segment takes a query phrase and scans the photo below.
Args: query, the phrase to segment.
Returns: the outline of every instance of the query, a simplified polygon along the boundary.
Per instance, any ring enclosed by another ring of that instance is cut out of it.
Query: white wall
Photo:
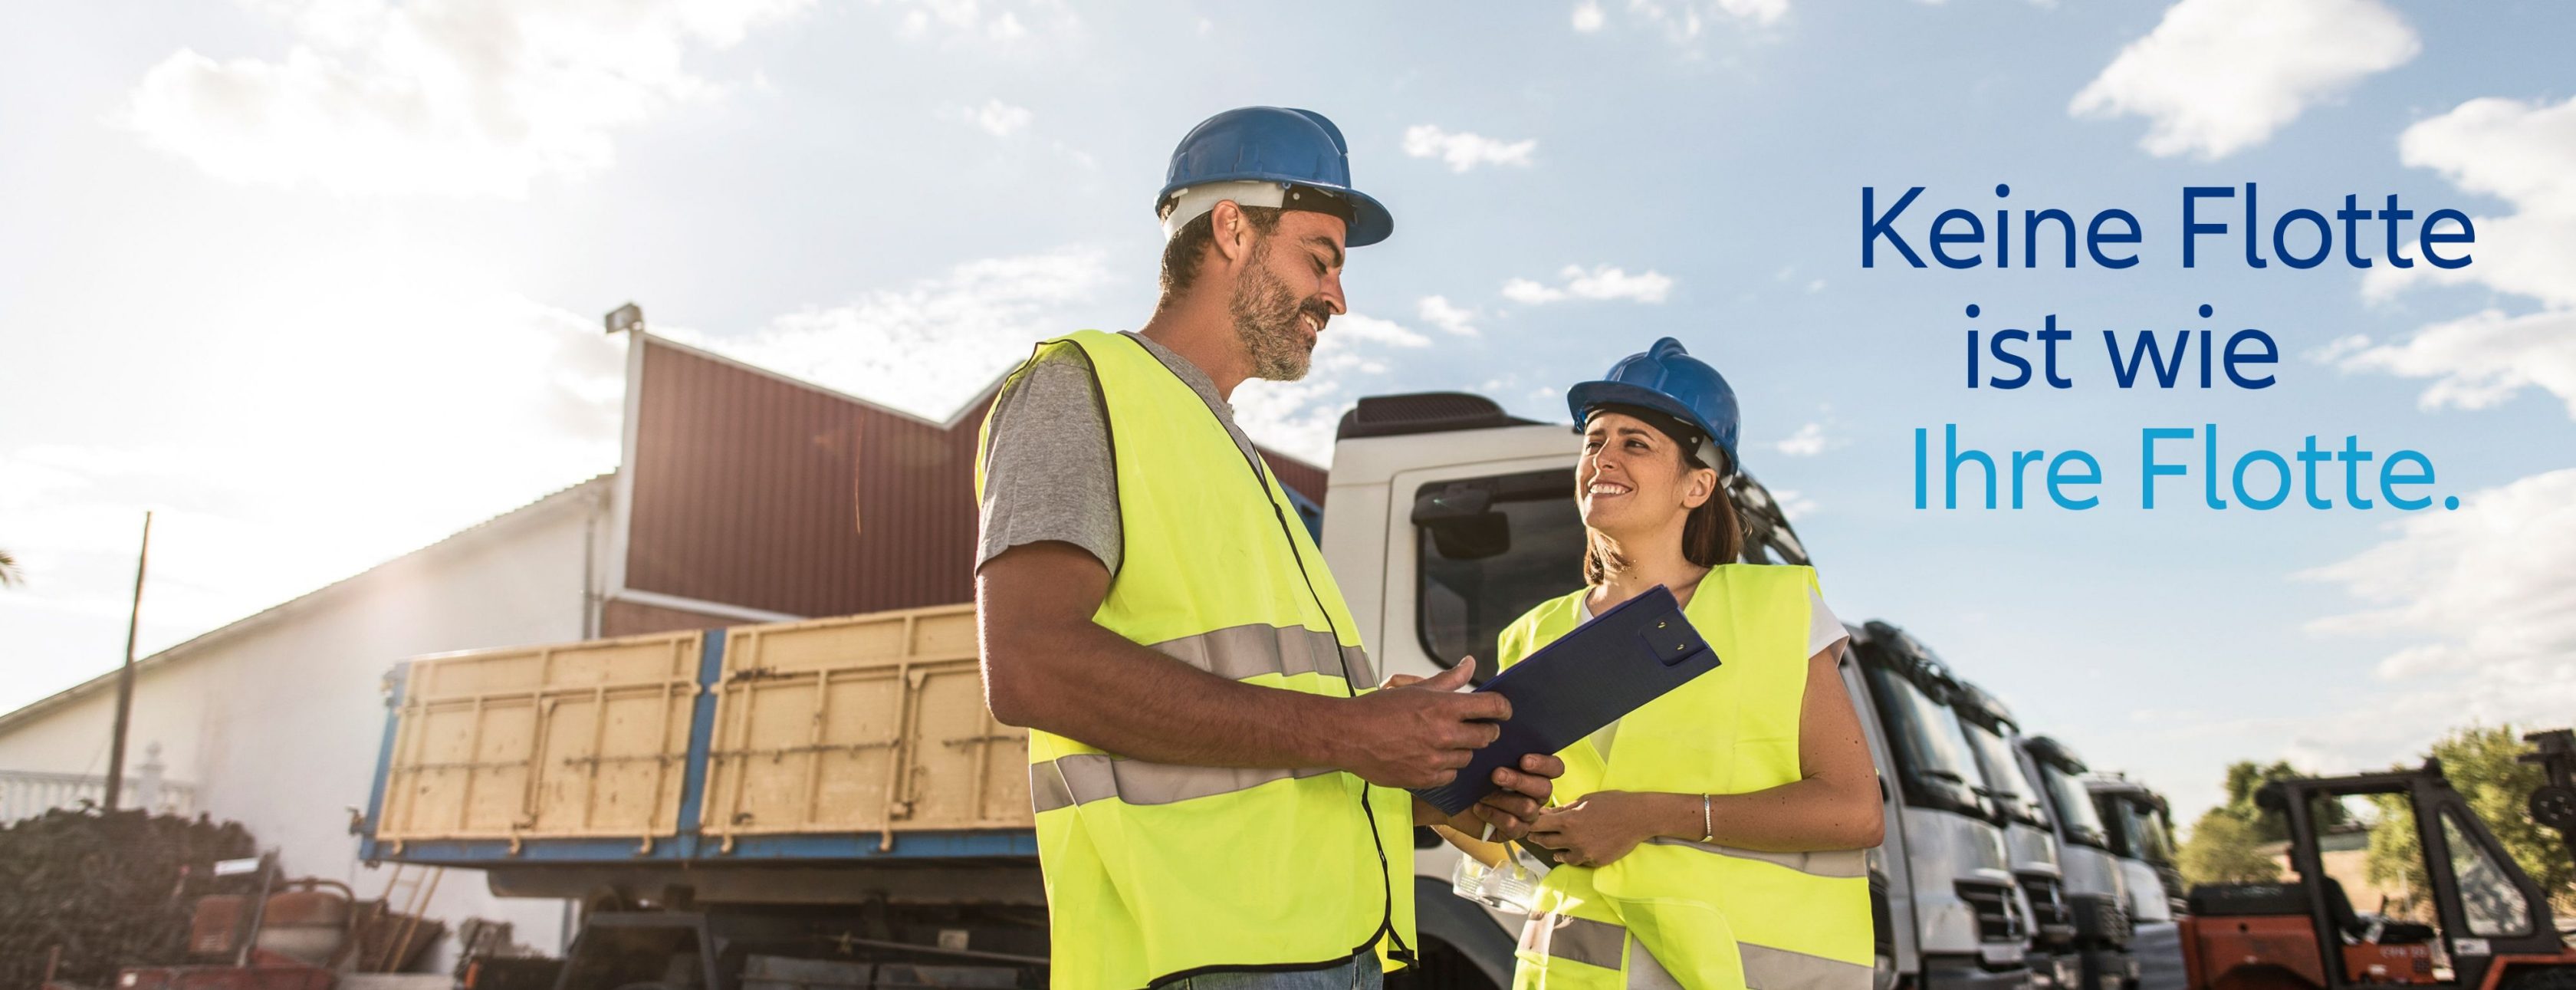
[[[198,787],[198,806],[218,820],[239,820],[264,847],[280,849],[286,873],[341,879],[367,899],[384,893],[391,867],[371,871],[358,862],[347,808],[366,806],[386,716],[381,678],[395,661],[431,652],[577,640],[584,634],[584,528],[593,522],[590,493],[606,498],[610,485],[595,483],[494,521],[480,531],[380,566],[277,617],[173,654],[168,662],[138,674],[128,746],[129,765],[140,762],[145,744],[159,742],[168,779]],[[115,693],[112,687],[0,732],[0,769],[103,773]],[[553,953],[562,940],[563,901],[493,898],[478,871],[450,870],[442,879],[427,914],[453,925],[471,916],[513,922],[516,941]],[[593,552],[605,556],[608,540],[603,511]],[[452,943],[437,950],[442,968],[454,958]]]

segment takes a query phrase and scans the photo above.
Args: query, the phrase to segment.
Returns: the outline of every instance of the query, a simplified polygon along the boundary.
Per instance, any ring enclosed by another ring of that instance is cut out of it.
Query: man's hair
[[[1167,243],[1162,255],[1160,281],[1161,301],[1165,302],[1189,288],[1195,279],[1201,254],[1214,243],[1213,210],[1187,222]],[[1279,208],[1237,205],[1256,233],[1266,236],[1276,230],[1283,210]]]

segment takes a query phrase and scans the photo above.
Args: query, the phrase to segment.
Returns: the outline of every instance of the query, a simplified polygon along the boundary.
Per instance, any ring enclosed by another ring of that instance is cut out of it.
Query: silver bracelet
[[[1711,815],[1712,796],[1704,792],[1703,797],[1703,832],[1702,843],[1713,843],[1713,821]]]

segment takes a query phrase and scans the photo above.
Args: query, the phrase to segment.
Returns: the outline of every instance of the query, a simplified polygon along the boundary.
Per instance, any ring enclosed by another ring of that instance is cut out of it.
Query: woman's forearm
[[[1751,793],[1710,795],[1705,820],[1709,833],[1703,833],[1703,807],[1701,794],[1657,793],[1646,795],[1647,820],[1655,835],[1695,842],[1713,832],[1713,844],[1770,852],[1801,852],[1858,849],[1877,845],[1883,835],[1882,811],[1873,792],[1841,786],[1838,782],[1813,777]]]

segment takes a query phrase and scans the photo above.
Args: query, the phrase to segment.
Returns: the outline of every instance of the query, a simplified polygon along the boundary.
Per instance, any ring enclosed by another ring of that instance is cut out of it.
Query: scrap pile
[[[198,897],[212,893],[248,893],[248,877],[212,878],[209,866],[217,860],[256,856],[254,837],[237,823],[152,815],[139,811],[55,810],[0,828],[0,892],[0,959],[0,990],[32,990],[41,983],[49,957],[59,948],[56,980],[91,986],[111,986],[118,966],[184,962],[191,915]]]

